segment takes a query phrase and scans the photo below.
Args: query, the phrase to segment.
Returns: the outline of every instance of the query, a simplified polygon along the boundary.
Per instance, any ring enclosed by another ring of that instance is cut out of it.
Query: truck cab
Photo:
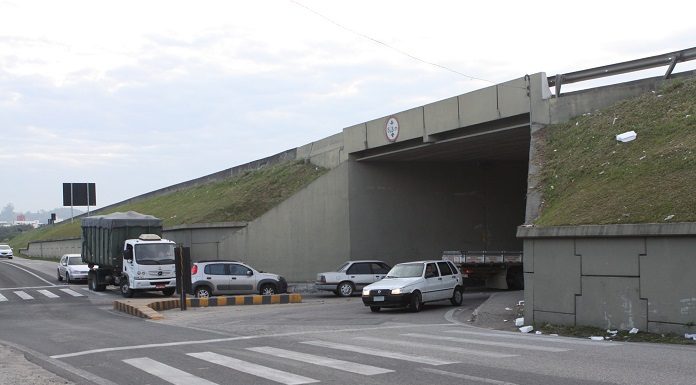
[[[168,296],[174,293],[176,285],[175,260],[175,243],[162,238],[155,234],[142,234],[136,239],[129,239],[124,242],[122,270],[119,285],[123,297],[132,297],[135,291],[161,291]]]

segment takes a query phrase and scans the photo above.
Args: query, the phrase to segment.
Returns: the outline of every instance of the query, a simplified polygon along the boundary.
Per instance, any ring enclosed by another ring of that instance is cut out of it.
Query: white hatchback
[[[364,304],[370,307],[371,311],[377,312],[384,307],[409,307],[412,311],[417,312],[421,310],[424,303],[449,299],[453,306],[461,306],[463,292],[462,277],[456,266],[449,261],[437,260],[429,260],[397,264],[389,271],[384,279],[367,286],[362,291],[362,299]]]
[[[67,284],[78,280],[82,281],[86,281],[88,276],[89,268],[87,264],[83,262],[80,254],[65,254],[60,259],[57,270],[57,279],[61,281],[65,280]],[[97,266],[93,267],[97,269]]]

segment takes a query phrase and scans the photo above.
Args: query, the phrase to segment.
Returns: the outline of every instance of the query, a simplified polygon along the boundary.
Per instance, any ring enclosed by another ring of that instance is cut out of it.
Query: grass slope
[[[131,210],[161,218],[166,226],[185,224],[239,221],[248,221],[253,220],[291,196],[329,170],[299,161],[280,164],[252,171],[221,181],[198,186],[128,204],[119,205],[99,214],[105,214],[113,212],[123,212]],[[63,223],[26,232],[11,240],[11,244],[15,250],[26,247],[29,241],[64,239],[80,236],[80,224],[77,220],[72,223]]]
[[[633,223],[682,222],[696,221],[696,94],[696,79],[672,81],[659,91],[621,102],[607,109],[579,117],[567,123],[549,126],[542,142],[544,199],[541,215],[535,224],[539,226]],[[615,135],[634,130],[638,137],[632,142],[622,143],[615,140]]]

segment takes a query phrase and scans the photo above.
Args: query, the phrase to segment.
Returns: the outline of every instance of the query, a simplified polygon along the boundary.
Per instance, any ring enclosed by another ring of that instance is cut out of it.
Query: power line
[[[337,22],[330,18],[295,0],[289,0],[293,3],[311,12],[333,24],[353,34],[354,34],[395,51],[400,54],[415,60],[456,74],[473,80],[477,80],[487,82],[492,84],[496,84],[496,82],[481,78],[469,75],[463,73],[445,66],[422,59],[398,48],[392,46],[388,44],[358,31],[356,31]]]

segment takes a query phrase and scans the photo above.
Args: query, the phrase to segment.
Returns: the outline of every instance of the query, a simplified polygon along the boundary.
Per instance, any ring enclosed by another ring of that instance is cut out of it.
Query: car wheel
[[[353,284],[350,282],[343,282],[339,284],[337,291],[338,291],[338,295],[342,297],[349,297],[353,295],[354,289]]]
[[[176,288],[167,288],[163,290],[162,291],[163,295],[168,297],[173,295],[175,292]]]
[[[211,290],[206,286],[201,286],[197,288],[196,288],[194,292],[195,296],[198,298],[209,298],[211,295]]]
[[[129,286],[128,278],[121,281],[120,287],[121,293],[124,298],[129,298],[133,297],[134,293],[134,292]]]
[[[65,280],[67,284],[70,284],[70,279],[69,272],[68,274],[66,270],[65,276]]]
[[[271,284],[265,284],[261,287],[260,294],[263,295],[272,295],[277,294],[277,291],[275,286]]]
[[[419,312],[421,311],[423,306],[422,299],[420,292],[417,291],[412,294],[410,304],[410,310],[413,312]]]
[[[462,290],[458,285],[457,287],[455,287],[453,295],[450,301],[453,306],[459,306],[461,305],[463,301],[463,297]]]
[[[370,310],[375,313],[380,311],[381,309],[381,307],[377,306],[370,306]]]
[[[63,277],[61,275],[59,270],[57,270],[57,277],[58,281],[63,281]]]

